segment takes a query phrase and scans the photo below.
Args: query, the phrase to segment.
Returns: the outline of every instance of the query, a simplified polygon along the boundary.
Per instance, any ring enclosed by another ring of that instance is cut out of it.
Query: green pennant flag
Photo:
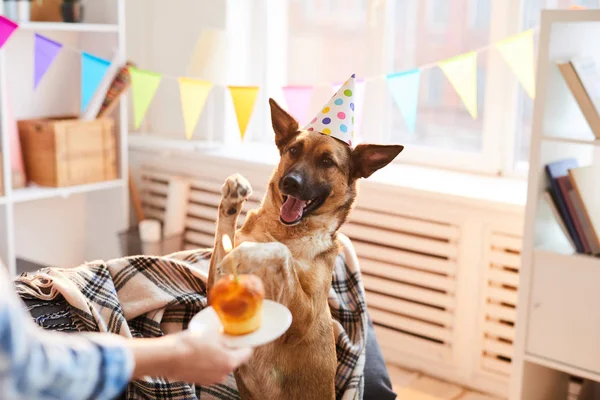
[[[159,86],[162,76],[161,74],[132,67],[130,67],[129,71],[131,78],[131,82],[132,86],[135,129],[139,128],[151,102]]]

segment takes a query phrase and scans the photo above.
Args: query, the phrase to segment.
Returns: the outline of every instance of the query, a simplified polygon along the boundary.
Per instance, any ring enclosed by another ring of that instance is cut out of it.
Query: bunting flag
[[[477,52],[470,52],[439,62],[438,65],[447,77],[466,107],[472,118],[477,119]]]
[[[59,43],[36,33],[34,40],[34,90],[37,88],[41,80],[59,53],[63,46]]]
[[[493,47],[497,49],[531,98],[535,98],[534,38],[535,28],[521,33],[470,52],[431,64],[386,76],[388,86],[410,132],[415,132],[421,71],[435,66],[441,68],[473,119],[478,117],[477,91],[477,55]],[[111,61],[74,49],[34,32],[34,89],[35,91],[61,51],[68,48],[81,55],[81,112],[89,114],[94,112],[95,95],[100,99],[105,80],[108,88],[111,72]],[[307,122],[307,115],[318,112],[322,104],[331,97],[333,91],[339,90],[341,83],[324,83],[307,86],[284,86],[282,90],[289,112],[303,125]],[[179,82],[181,104],[187,140],[191,139],[214,83],[212,77],[209,81],[180,77],[165,77]],[[130,67],[135,129],[139,128],[163,78],[162,74]],[[253,112],[259,88],[255,86],[227,86],[231,94],[242,141]],[[356,80],[353,94],[356,111],[352,120],[356,142],[360,141],[360,131],[365,99],[366,85],[365,80]],[[215,32],[202,36],[197,48],[221,49],[224,39],[221,32]],[[0,15],[0,49],[19,26],[9,19]],[[194,59],[188,70],[197,69],[204,73],[208,70],[206,60]],[[212,65],[220,72],[218,59]],[[211,59],[219,58],[214,54]]]
[[[3,46],[17,28],[19,26],[15,22],[0,15],[0,48],[4,47]]]
[[[251,116],[259,89],[259,87],[247,86],[249,87],[235,86],[228,86],[229,90],[231,94],[236,114],[242,140],[243,140],[245,135],[247,126]]]
[[[110,66],[110,61],[97,57],[88,53],[83,52],[81,56],[81,111],[83,112],[87,107],[94,94],[104,77]]]
[[[534,57],[534,45],[533,30],[531,29],[496,43],[495,46],[499,51],[504,59],[517,77],[527,93],[532,100],[535,96],[535,80]]]
[[[313,86],[286,86],[282,88],[287,105],[287,111],[298,121],[300,126],[304,126],[308,121],[308,113],[313,93]]]
[[[135,129],[138,129],[159,86],[162,76],[161,74],[132,67],[130,66],[129,71],[131,79],[132,91],[132,96],[134,112],[134,125]]]
[[[403,117],[405,124],[410,132],[414,134],[416,127],[416,121],[417,113],[421,71],[417,68],[409,71],[388,75],[387,80],[388,86],[395,101]]]
[[[193,135],[194,131],[207,99],[213,85],[213,83],[182,77],[178,79],[179,83],[180,93],[182,107],[182,111],[185,125],[186,139],[190,140]]]

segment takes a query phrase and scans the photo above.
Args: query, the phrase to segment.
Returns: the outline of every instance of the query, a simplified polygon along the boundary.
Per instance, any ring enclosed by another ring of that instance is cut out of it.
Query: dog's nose
[[[296,173],[290,173],[283,178],[282,185],[283,190],[289,193],[294,193],[300,190],[302,183],[302,178],[300,174]]]

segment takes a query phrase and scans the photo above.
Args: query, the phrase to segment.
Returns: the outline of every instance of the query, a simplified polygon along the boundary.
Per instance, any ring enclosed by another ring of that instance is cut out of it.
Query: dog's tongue
[[[281,208],[280,216],[284,222],[291,223],[297,220],[302,217],[304,206],[306,202],[302,200],[295,198],[289,195]]]

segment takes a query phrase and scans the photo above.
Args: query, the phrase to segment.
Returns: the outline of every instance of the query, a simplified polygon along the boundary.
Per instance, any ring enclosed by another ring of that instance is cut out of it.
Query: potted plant
[[[81,0],[63,0],[63,2],[61,5],[61,10],[62,18],[64,22],[81,22],[83,18],[83,6]]]

